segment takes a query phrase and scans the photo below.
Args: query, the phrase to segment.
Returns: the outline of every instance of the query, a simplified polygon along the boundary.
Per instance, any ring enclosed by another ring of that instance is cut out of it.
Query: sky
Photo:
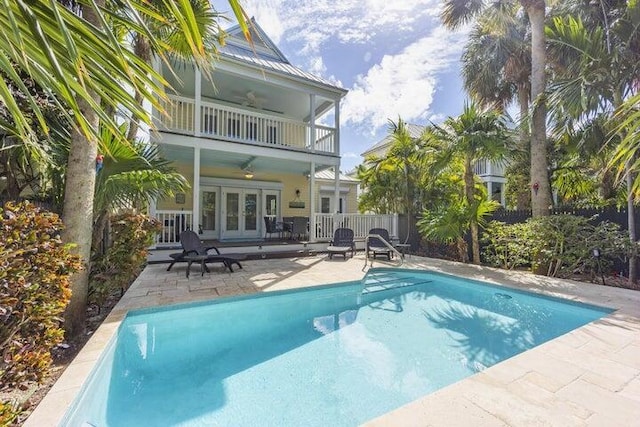
[[[389,119],[396,121],[400,117],[407,122],[420,124],[439,123],[447,117],[460,115],[465,98],[460,75],[459,59],[466,40],[466,31],[453,32],[444,28],[439,19],[442,0],[245,0],[240,2],[249,16],[255,18],[257,22],[293,65],[324,78],[349,91],[341,104],[340,115],[342,171],[349,171],[362,162],[362,153],[387,135]],[[213,5],[220,11],[232,17],[228,1],[214,0]]]

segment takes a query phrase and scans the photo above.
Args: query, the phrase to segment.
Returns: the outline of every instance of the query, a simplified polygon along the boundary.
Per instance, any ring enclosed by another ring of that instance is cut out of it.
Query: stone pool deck
[[[373,426],[640,426],[640,292],[575,282],[419,257],[408,257],[403,268],[427,269],[500,284],[507,286],[617,309],[607,316],[424,397],[366,423]],[[340,257],[329,260],[326,255],[308,257],[243,261],[243,269],[230,274],[215,266],[201,278],[199,269],[193,267],[190,279],[185,278],[185,264],[177,264],[170,273],[163,264],[148,266],[81,351],[26,422],[25,426],[57,426],[106,345],[129,310],[243,294],[249,294],[355,280],[363,278],[364,255],[358,254],[354,259],[344,260]],[[374,267],[393,266],[390,262],[376,261]]]

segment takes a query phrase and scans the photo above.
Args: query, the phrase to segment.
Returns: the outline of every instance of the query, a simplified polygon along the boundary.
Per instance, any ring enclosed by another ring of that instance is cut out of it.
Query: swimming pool
[[[271,425],[357,425],[609,313],[609,310],[540,296],[445,275],[407,270],[372,269],[365,279],[365,290],[360,281],[309,289],[268,294],[129,313],[62,425]]]

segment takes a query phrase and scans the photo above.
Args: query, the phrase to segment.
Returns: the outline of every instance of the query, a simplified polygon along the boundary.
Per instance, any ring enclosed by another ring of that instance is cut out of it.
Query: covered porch
[[[356,205],[357,181],[341,185],[339,171],[340,157],[315,154],[292,152],[234,144],[230,148],[225,141],[205,141],[190,136],[165,138],[161,146],[165,158],[173,161],[176,168],[188,181],[190,188],[183,193],[176,194],[174,198],[155,201],[150,207],[150,214],[159,220],[163,228],[157,239],[157,245],[175,245],[180,232],[187,229],[196,231],[203,240],[237,241],[258,240],[268,237],[266,227],[266,218],[280,222],[285,218],[306,218],[304,232],[296,231],[307,240],[318,240],[318,234],[326,233],[326,223],[319,225],[313,213],[317,212],[334,213],[345,209],[348,197],[352,210]],[[316,171],[323,171],[332,178],[316,181]]]

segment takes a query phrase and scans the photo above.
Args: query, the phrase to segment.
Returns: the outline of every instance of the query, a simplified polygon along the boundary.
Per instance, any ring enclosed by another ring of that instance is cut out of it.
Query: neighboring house
[[[478,160],[474,166],[474,173],[484,182],[487,187],[489,197],[493,200],[498,201],[502,206],[506,206],[504,187],[506,182],[504,175],[504,165],[498,162],[493,162],[486,160]],[[362,153],[361,156],[366,159],[371,156],[384,157],[393,143],[393,139],[391,135],[387,136]],[[412,138],[418,138],[423,132],[425,127],[421,125],[406,123],[407,129]]]
[[[332,213],[353,213],[357,212],[357,202],[359,180],[355,177],[340,173],[339,178],[340,183],[339,192],[338,207],[335,206],[335,190],[334,186],[335,182],[334,172],[333,168],[315,173],[316,175],[318,208],[316,212],[325,214]]]
[[[191,66],[177,65],[175,69],[178,75],[172,75],[163,64],[156,67],[178,92],[169,96],[165,116],[155,112],[158,130],[151,139],[160,145],[163,153],[189,181],[191,189],[171,200],[159,200],[153,208],[165,227],[159,243],[175,242],[175,231],[187,227],[198,231],[203,238],[230,239],[250,239],[265,236],[264,216],[304,216],[309,218],[309,229],[314,230],[315,213],[357,212],[356,193],[357,182],[336,172],[340,167],[340,101],[348,92],[328,81],[293,66],[253,19],[250,24],[253,46],[246,41],[239,27],[232,27],[209,79]]]

